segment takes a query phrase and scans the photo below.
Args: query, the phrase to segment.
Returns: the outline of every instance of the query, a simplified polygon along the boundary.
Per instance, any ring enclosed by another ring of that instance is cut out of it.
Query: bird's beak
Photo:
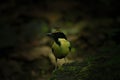
[[[50,37],[52,36],[52,33],[47,33],[47,36]]]

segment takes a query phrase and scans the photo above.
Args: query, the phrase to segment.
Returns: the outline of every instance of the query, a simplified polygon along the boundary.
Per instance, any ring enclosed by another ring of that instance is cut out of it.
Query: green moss
[[[120,73],[119,68],[120,66],[117,61],[116,62],[113,58],[99,57],[98,58],[94,58],[91,60],[88,59],[88,60],[81,62],[75,62],[68,64],[63,65],[62,67],[57,69],[57,70],[53,72],[53,75],[51,79],[49,80],[120,80]],[[113,60],[115,61],[112,61]]]

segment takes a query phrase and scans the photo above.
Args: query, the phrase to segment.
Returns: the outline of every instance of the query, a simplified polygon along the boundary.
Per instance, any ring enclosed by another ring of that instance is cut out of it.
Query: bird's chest
[[[68,42],[66,42],[62,41],[62,43],[61,41],[59,46],[55,41],[52,46],[53,53],[56,57],[60,57],[65,56],[69,53],[69,46]]]

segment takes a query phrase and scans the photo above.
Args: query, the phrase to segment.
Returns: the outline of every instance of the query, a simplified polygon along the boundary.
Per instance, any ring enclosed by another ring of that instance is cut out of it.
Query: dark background
[[[60,26],[62,31],[67,35],[69,41],[71,42],[72,46],[72,51],[70,55],[68,57],[68,61],[73,61],[71,62],[77,61],[81,62],[82,61],[89,58],[104,57],[105,59],[109,58],[112,62],[107,62],[113,64],[111,63],[113,62],[117,63],[119,63],[120,61],[119,56],[120,50],[120,40],[119,35],[120,37],[120,23],[119,0],[0,0],[0,79],[3,80],[22,80],[20,79],[27,80],[45,80],[50,78],[54,69],[54,62],[53,64],[54,59],[50,58],[49,54],[51,51],[49,44],[50,46],[50,40],[46,37],[46,33],[51,32],[52,32],[55,26]],[[114,79],[112,80],[118,80],[116,79],[112,78]]]

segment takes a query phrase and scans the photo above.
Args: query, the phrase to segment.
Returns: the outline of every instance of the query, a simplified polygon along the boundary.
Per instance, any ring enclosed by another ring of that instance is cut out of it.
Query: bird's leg
[[[64,59],[65,63],[65,65],[67,61],[65,57]]]
[[[57,59],[56,57],[56,59],[55,70],[58,68]]]

